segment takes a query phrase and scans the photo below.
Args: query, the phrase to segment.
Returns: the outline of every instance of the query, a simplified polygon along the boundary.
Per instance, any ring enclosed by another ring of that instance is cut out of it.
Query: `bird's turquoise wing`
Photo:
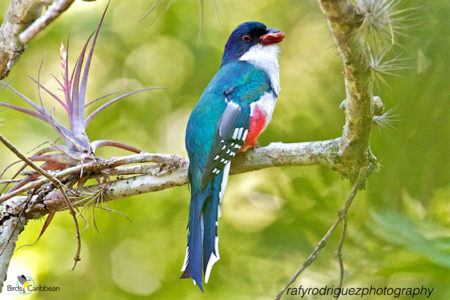
[[[244,61],[236,61],[222,67],[208,85],[194,109],[189,120],[186,132],[186,146],[191,163],[190,174],[199,180],[206,169],[217,170],[222,171],[224,164],[217,163],[216,155],[221,156],[223,146],[226,145],[225,153],[232,145],[241,140],[233,139],[234,130],[242,128],[241,138],[248,127],[248,118],[250,114],[250,104],[260,99],[263,95],[271,90],[270,80],[265,72]],[[200,180],[204,183],[213,176],[205,176]],[[233,146],[237,150],[237,144]],[[235,105],[239,106],[238,110]]]

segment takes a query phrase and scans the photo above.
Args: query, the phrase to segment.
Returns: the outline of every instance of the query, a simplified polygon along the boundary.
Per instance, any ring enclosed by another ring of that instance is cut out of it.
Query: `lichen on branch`
[[[367,53],[367,47],[362,38],[359,30],[364,18],[359,9],[351,1],[345,0],[318,0],[321,8],[327,19],[330,31],[337,48],[342,61],[345,81],[346,100],[345,111],[346,121],[343,130],[339,153],[342,170],[341,174],[346,177],[353,183],[361,166],[366,165],[375,161],[369,150],[369,141],[372,125],[372,119],[374,115],[373,94],[373,79],[370,64],[370,59]]]

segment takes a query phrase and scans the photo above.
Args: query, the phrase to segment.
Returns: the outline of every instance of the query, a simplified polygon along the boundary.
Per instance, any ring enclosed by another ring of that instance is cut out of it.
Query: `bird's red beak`
[[[267,33],[263,35],[259,38],[259,43],[263,44],[265,46],[275,44],[280,42],[284,39],[285,35],[284,33],[276,29],[268,29],[268,33]]]

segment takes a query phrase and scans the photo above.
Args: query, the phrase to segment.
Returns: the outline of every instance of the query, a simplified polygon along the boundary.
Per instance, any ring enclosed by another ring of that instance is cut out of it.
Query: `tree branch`
[[[0,219],[0,251],[2,251],[0,258],[0,291],[2,290],[3,284],[7,276],[7,272],[16,244],[19,235],[23,230],[25,226],[27,221],[25,217],[14,216],[10,215],[2,209]]]
[[[13,66],[19,59],[24,50],[26,45],[41,31],[69,7],[74,0],[12,0],[4,20],[0,29],[0,79],[6,77]],[[44,7],[51,6],[42,14]]]
[[[329,238],[339,224],[343,221],[343,227],[336,255],[338,259],[340,271],[339,288],[343,287],[344,265],[342,257],[342,249],[345,239],[347,228],[347,213],[358,190],[362,189],[367,177],[378,167],[376,159],[370,151],[369,142],[374,115],[380,115],[384,108],[380,98],[373,96],[373,76],[371,68],[369,48],[361,35],[360,29],[365,17],[358,7],[349,0],[318,0],[320,6],[327,19],[330,31],[342,61],[345,82],[346,98],[341,105],[345,112],[346,120],[339,146],[337,170],[353,184],[352,190],[343,207],[339,212],[338,217],[320,241],[317,246],[274,299],[279,300],[289,287],[298,277],[316,258],[320,251],[326,244]]]
[[[187,184],[187,171],[189,163],[187,159],[179,156],[173,155],[141,153],[142,154],[119,157],[88,163],[83,166],[78,166],[66,169],[51,176],[58,179],[72,175],[80,174],[81,169],[92,178],[100,176],[120,174],[143,174],[76,189],[72,189],[70,194],[77,195],[69,198],[72,203],[80,205],[79,200],[89,194],[98,193],[102,195],[102,201],[108,201],[140,194],[152,192]],[[321,164],[334,168],[334,160],[337,156],[340,138],[332,140],[289,144],[279,143],[271,143],[270,145],[241,153],[232,162],[231,174],[236,174],[253,171],[265,168],[281,166],[301,166]],[[48,214],[68,208],[63,196],[60,191],[54,190],[41,199],[35,196],[25,211],[25,218],[30,219],[36,219]],[[27,197],[17,195],[31,189],[39,188],[52,181],[46,177],[28,184],[24,187],[13,192],[1,196],[2,209],[12,215],[17,215],[23,210],[23,206]],[[122,165],[140,163],[141,165],[127,167],[117,167]],[[156,164],[148,165],[141,164],[148,162],[156,162]]]
[[[70,7],[74,0],[56,0],[46,11],[25,30],[19,35],[19,39],[21,43],[26,45],[40,32],[49,24],[53,21],[61,14]]]
[[[188,159],[174,155],[141,153],[141,154],[95,161],[74,167],[55,173],[44,172],[49,176],[33,182],[11,193],[0,196],[0,209],[2,218],[0,220],[0,250],[5,249],[0,257],[0,280],[5,279],[8,266],[18,237],[28,219],[36,219],[46,215],[70,208],[61,190],[52,190],[50,186],[45,196],[18,196],[19,194],[30,190],[40,189],[46,190],[44,185],[72,176],[80,176],[81,172],[88,173],[90,177],[107,176],[117,174],[144,174],[70,190],[70,201],[74,207],[87,204],[83,199],[99,197],[94,204],[144,193],[153,192],[177,186],[186,185],[187,179]],[[334,168],[339,167],[336,163],[340,142],[340,138],[331,140],[290,144],[278,143],[272,143],[268,146],[246,151],[240,154],[233,160],[231,174],[237,174],[277,166],[301,166],[321,164]],[[119,167],[127,164],[140,164],[127,167]],[[142,164],[148,162],[156,163],[151,165]],[[18,230],[11,230],[12,226]]]
[[[319,0],[320,7],[327,18],[330,31],[337,47],[342,62],[345,80],[346,99],[345,108],[346,122],[343,131],[339,153],[341,158],[342,168],[342,174],[352,182],[354,182],[360,167],[370,163],[375,163],[375,159],[369,150],[369,141],[372,125],[372,119],[375,111],[374,107],[379,105],[379,98],[373,98],[373,80],[369,56],[367,52],[367,47],[361,39],[359,28],[362,24],[363,18],[358,9],[350,0]]]
[[[347,218],[347,214],[350,207],[356,195],[358,190],[363,186],[366,179],[368,170],[367,168],[360,169],[360,171],[349,195],[343,207],[338,211],[338,216],[326,233],[319,242],[316,247],[313,251],[303,263],[302,265],[291,278],[285,286],[280,291],[275,298],[275,300],[279,300],[283,295],[288,288],[299,276],[304,270],[314,262],[321,250],[325,247],[328,240],[331,235],[342,221],[346,222]],[[344,230],[338,249],[339,253],[342,249],[342,245],[344,240],[345,234]],[[340,288],[342,284],[343,272],[342,270],[340,282]],[[343,259],[339,259],[340,265]]]
[[[76,213],[65,191],[68,188],[60,182],[60,180],[38,166],[23,154],[10,142],[0,133],[0,141],[18,157],[28,165],[53,183],[59,190],[61,194],[63,200],[69,209],[70,213],[72,216],[76,229],[77,236],[78,246],[76,254],[74,258],[74,264],[72,270],[74,269],[77,263],[80,259],[79,255],[81,250],[81,238],[80,234],[79,225],[76,217]],[[21,217],[24,210],[22,208]],[[28,204],[28,199],[26,203]]]

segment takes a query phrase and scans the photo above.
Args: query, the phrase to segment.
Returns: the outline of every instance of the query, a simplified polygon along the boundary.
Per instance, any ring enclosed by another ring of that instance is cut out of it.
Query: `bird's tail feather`
[[[204,204],[211,192],[211,183],[205,189],[198,191],[193,181],[192,186],[190,208],[188,227],[189,228],[188,241],[185,262],[182,269],[183,273],[181,278],[192,278],[195,285],[196,283],[203,292],[202,283],[202,257],[203,251],[202,247],[204,226],[202,208]]]
[[[218,211],[222,195],[221,191],[227,185],[223,181],[227,179],[229,167],[217,175],[211,183],[204,189],[199,190],[194,182],[192,182],[192,190],[190,208],[188,243],[185,261],[182,271],[185,271],[180,278],[192,278],[203,292],[202,281],[202,268],[205,275],[205,281],[207,284],[212,267],[220,258],[218,250],[218,236],[217,227]]]
[[[220,257],[218,250],[218,208],[220,200],[219,197],[221,185],[222,180],[223,176],[222,172],[214,179],[212,188],[212,192],[210,197],[204,206],[203,215],[204,228],[203,245],[203,270],[205,274],[205,283],[208,282],[211,270],[214,263],[218,261]]]

